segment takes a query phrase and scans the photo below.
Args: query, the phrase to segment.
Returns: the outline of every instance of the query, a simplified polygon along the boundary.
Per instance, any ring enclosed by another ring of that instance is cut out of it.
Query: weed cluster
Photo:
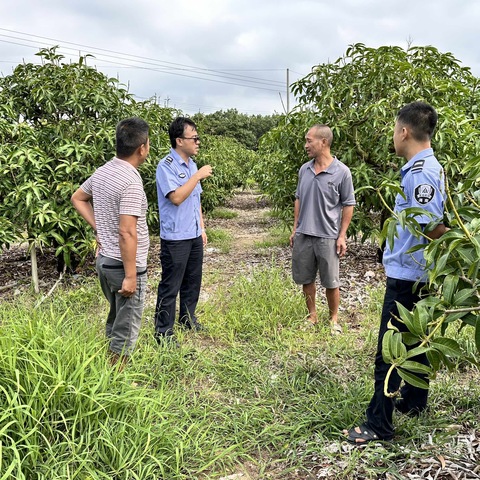
[[[479,409],[480,387],[471,370],[441,374],[433,384],[430,411],[417,419],[397,417],[398,443],[389,448],[369,446],[364,452],[347,449],[339,432],[361,420],[371,393],[375,331],[378,320],[378,291],[372,291],[372,304],[360,314],[362,325],[332,338],[327,323],[315,328],[306,327],[302,294],[280,268],[262,268],[235,280],[230,288],[222,287],[198,309],[202,323],[208,327],[208,333],[177,332],[181,348],[167,347],[159,350],[152,336],[153,327],[145,324],[130,364],[122,373],[108,365],[104,328],[104,301],[94,280],[75,290],[64,290],[35,310],[27,297],[2,304],[0,320],[0,479],[55,479],[213,479],[239,472],[252,479],[334,478],[378,478],[387,471],[401,479],[400,469],[434,455],[436,450],[446,456],[454,434],[447,427],[457,423],[464,431],[475,424]],[[430,442],[429,451],[419,446]],[[147,310],[144,317],[150,319],[152,312]]]

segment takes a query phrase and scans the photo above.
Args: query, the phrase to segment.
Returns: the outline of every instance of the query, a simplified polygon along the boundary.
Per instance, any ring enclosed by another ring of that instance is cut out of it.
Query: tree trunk
[[[38,294],[40,290],[39,289],[38,269],[37,264],[37,260],[35,244],[33,241],[30,245],[31,264],[32,280],[33,285],[35,293]]]

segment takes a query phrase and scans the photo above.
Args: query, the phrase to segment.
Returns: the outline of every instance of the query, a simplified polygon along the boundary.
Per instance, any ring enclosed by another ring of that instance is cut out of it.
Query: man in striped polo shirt
[[[75,208],[94,230],[98,245],[98,252],[96,266],[102,290],[110,305],[110,309],[106,324],[106,335],[110,341],[111,361],[112,365],[120,361],[122,369],[137,342],[144,304],[147,277],[146,270],[149,245],[149,235],[146,221],[147,201],[140,175],[137,169],[145,160],[149,152],[149,125],[141,118],[130,118],[120,121],[116,129],[116,157],[97,169],[91,177],[85,181],[72,196],[71,200]]]

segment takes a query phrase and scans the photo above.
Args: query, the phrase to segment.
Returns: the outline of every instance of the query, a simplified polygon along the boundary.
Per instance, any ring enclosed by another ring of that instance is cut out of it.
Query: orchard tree
[[[53,48],[39,51],[42,65],[23,64],[16,67],[11,75],[0,79],[0,222],[1,248],[8,248],[14,241],[28,241],[30,249],[34,284],[38,290],[36,275],[36,249],[54,246],[59,259],[67,265],[71,264],[73,254],[83,258],[94,249],[94,234],[71,206],[70,196],[96,168],[115,156],[115,126],[121,119],[138,115],[150,124],[150,156],[140,169],[149,205],[147,222],[152,233],[157,234],[159,222],[155,178],[155,172],[158,161],[169,152],[168,128],[175,115],[182,115],[180,111],[159,106],[153,98],[144,102],[136,102],[131,94],[114,78],[109,78],[87,65],[89,57],[81,57],[77,63],[63,63],[63,57]],[[246,182],[254,153],[232,138],[205,136],[199,159],[215,166],[215,176],[204,184],[204,206],[207,211],[222,203],[232,194],[234,189]]]
[[[197,159],[198,167],[209,164],[213,167],[213,172],[212,176],[202,181],[202,208],[205,213],[209,213],[216,207],[223,205],[234,193],[235,189],[246,186],[252,168],[257,157],[256,152],[248,149],[242,144],[233,138],[221,136],[203,135],[201,147]]]
[[[349,233],[364,240],[383,230],[378,240],[395,241],[395,222],[400,222],[417,235],[424,235],[415,219],[418,211],[408,209],[397,216],[393,215],[394,196],[399,192],[399,168],[405,161],[394,155],[392,138],[395,115],[402,106],[412,101],[421,100],[433,105],[440,116],[432,144],[438,159],[445,169],[448,187],[448,198],[445,219],[452,229],[439,239],[430,242],[425,250],[425,256],[431,268],[428,284],[431,295],[422,300],[412,312],[400,309],[401,317],[410,333],[404,334],[391,329],[383,340],[383,356],[404,380],[421,387],[427,387],[416,374],[425,373],[433,377],[442,366],[451,366],[461,357],[476,361],[473,351],[480,351],[480,167],[479,80],[449,53],[441,53],[433,47],[410,47],[405,50],[397,47],[368,48],[361,43],[350,47],[344,56],[332,63],[315,66],[311,73],[293,85],[293,91],[300,101],[294,111],[282,120],[279,126],[263,138],[255,176],[281,216],[291,225],[293,220],[293,205],[298,169],[307,160],[304,150],[304,135],[313,123],[326,123],[332,128],[334,136],[333,152],[350,167],[356,189],[357,207]],[[411,359],[424,351],[432,365],[428,369]],[[407,353],[406,345],[417,346]]]
[[[12,233],[3,244],[7,247],[14,239],[28,241],[32,258],[32,271],[36,264],[36,248],[55,246],[57,255],[69,265],[73,254],[83,257],[92,250],[94,240],[92,232],[74,211],[69,197],[93,171],[115,155],[115,127],[119,120],[137,113],[150,116],[161,123],[170,121],[168,112],[164,114],[143,104],[136,105],[131,94],[118,83],[117,79],[108,77],[87,65],[88,56],[79,58],[78,63],[64,63],[55,48],[40,50],[41,65],[19,64],[10,75],[0,79],[0,103],[1,107],[0,132],[2,143],[0,147],[0,219],[0,230],[9,229]],[[157,145],[162,137],[153,135],[153,146],[150,158],[155,158]],[[151,125],[153,131],[160,129],[158,125]]]
[[[4,248],[8,249],[12,243],[16,241],[21,233],[21,228],[14,222],[10,216],[0,214],[0,253]],[[3,145],[12,144],[14,135],[11,122],[7,119],[13,117],[13,111],[10,105],[0,102],[0,150]],[[1,187],[0,192],[0,207],[6,203],[6,199],[5,197],[7,190]]]
[[[221,110],[210,114],[197,113],[191,117],[197,124],[200,134],[204,134],[228,137],[233,138],[248,149],[257,150],[259,139],[279,123],[280,115],[249,115],[240,113],[235,109],[229,109],[225,111]]]
[[[304,135],[313,123],[326,123],[332,128],[334,136],[332,151],[351,169],[358,203],[350,232],[356,235],[362,233],[364,240],[378,229],[377,213],[385,219],[388,214],[375,191],[383,182],[397,182],[402,160],[394,155],[392,138],[395,114],[404,104],[417,100],[423,100],[433,105],[439,113],[439,122],[433,145],[449,176],[458,176],[465,159],[479,154],[474,135],[478,126],[475,119],[480,107],[479,81],[449,53],[443,54],[433,47],[412,47],[405,50],[399,47],[368,48],[362,44],[350,46],[345,55],[334,62],[315,66],[311,73],[294,84],[292,88],[298,99],[298,104],[291,114],[281,120],[280,125],[267,134],[260,148],[262,162],[257,165],[256,176],[265,193],[269,196],[281,216],[291,224],[293,217],[293,196],[296,184],[298,168],[307,160],[304,149]],[[393,192],[386,192],[386,200],[390,205],[393,201]]]

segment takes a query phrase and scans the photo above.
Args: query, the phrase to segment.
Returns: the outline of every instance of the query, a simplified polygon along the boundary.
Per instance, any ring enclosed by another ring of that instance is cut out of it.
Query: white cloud
[[[0,3],[0,28],[14,31],[0,30],[0,70],[8,75],[14,65],[23,61],[39,61],[33,54],[47,41],[32,35],[57,39],[66,55],[77,57],[94,49],[97,58],[92,62],[109,75],[118,76],[122,82],[130,84],[130,90],[139,97],[160,96],[161,100],[190,112],[232,108],[251,113],[269,113],[281,111],[286,100],[286,68],[290,69],[292,80],[310,72],[312,66],[339,58],[344,54],[349,44],[361,42],[368,46],[395,45],[406,47],[409,40],[415,45],[433,45],[443,52],[451,52],[476,74],[480,76],[480,54],[476,48],[480,35],[477,24],[480,13],[480,4],[474,0],[460,0],[456,2],[406,0],[402,3],[385,0],[338,0],[334,1],[293,0],[179,0],[172,2],[153,0],[139,0],[132,2],[117,0],[42,0],[18,0]],[[124,54],[142,57],[142,62],[131,62]],[[237,86],[248,78],[256,88]],[[225,79],[218,76],[220,70],[224,71]]]

